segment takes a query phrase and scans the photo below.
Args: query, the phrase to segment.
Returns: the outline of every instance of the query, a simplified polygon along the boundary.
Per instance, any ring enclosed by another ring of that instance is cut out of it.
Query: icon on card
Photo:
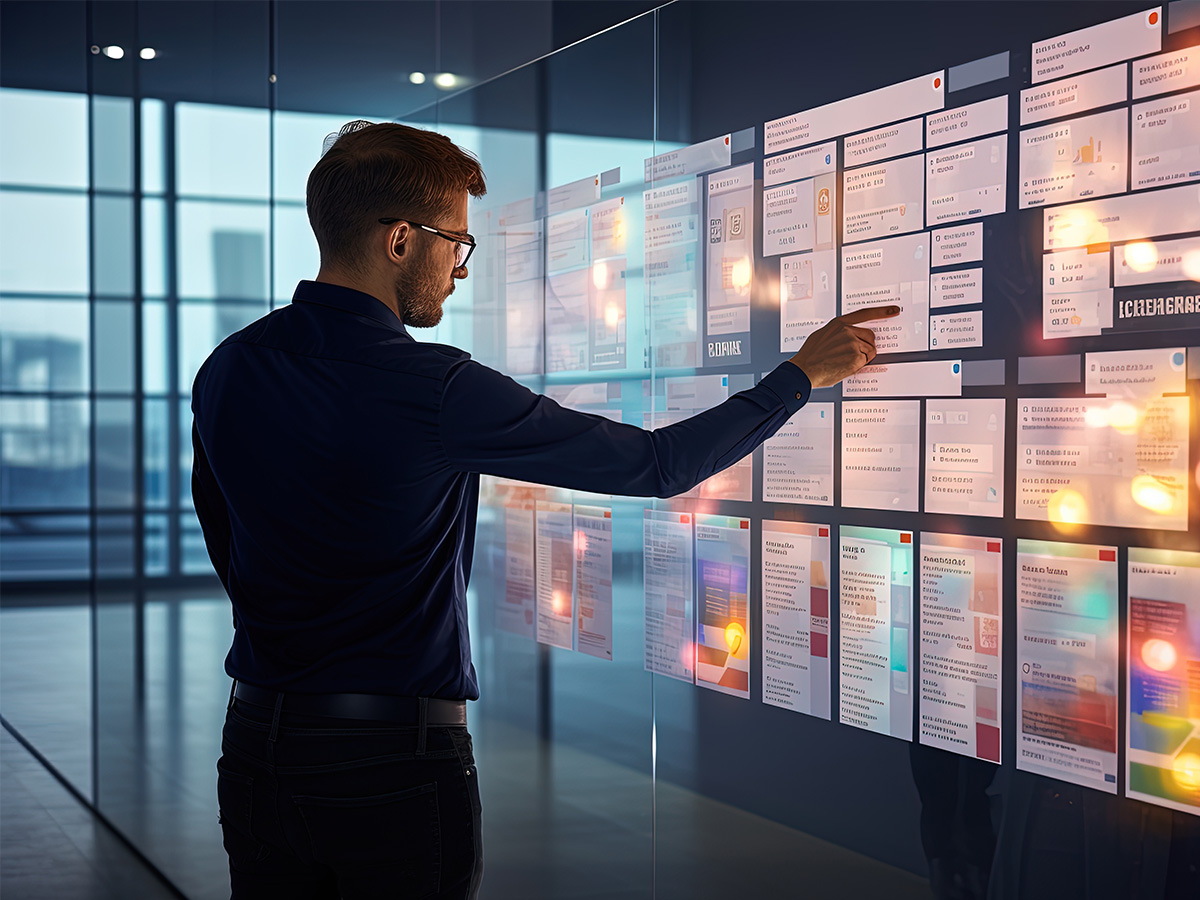
[[[818,215],[829,215],[831,207],[831,198],[829,188],[821,188],[818,193],[817,200],[817,211]]]
[[[732,240],[739,239],[743,236],[744,230],[745,208],[741,207],[726,211],[726,240]]]

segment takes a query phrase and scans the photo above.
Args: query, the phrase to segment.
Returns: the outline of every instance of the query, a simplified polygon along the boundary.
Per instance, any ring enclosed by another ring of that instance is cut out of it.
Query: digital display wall
[[[495,276],[486,282],[509,372],[568,407],[647,429],[664,428],[723,402],[786,360],[831,316],[890,303],[902,313],[874,327],[879,357],[840,386],[820,390],[753,454],[682,496],[652,500],[611,497],[611,519],[590,511],[595,499],[552,489],[504,510],[502,589],[494,592],[497,625],[525,639],[610,659],[631,655],[641,670],[691,685],[712,747],[724,746],[723,721],[768,740],[783,720],[863,754],[941,751],[967,763],[1196,814],[1200,811],[1200,488],[1200,435],[1196,407],[1200,370],[1200,23],[1169,30],[1166,6],[1151,6],[1072,29],[1036,34],[970,59],[941,41],[871,67],[896,76],[843,95],[831,80],[816,104],[779,89],[753,107],[770,111],[749,124],[733,116],[693,142],[659,149],[639,166],[597,171],[485,214]],[[611,553],[631,552],[637,577],[614,591]],[[621,628],[603,625],[626,610],[639,634],[622,646]],[[572,569],[571,528],[587,552]],[[774,810],[765,787],[756,804]]]

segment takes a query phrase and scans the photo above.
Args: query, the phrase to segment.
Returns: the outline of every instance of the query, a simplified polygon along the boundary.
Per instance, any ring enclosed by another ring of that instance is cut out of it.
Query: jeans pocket
[[[253,821],[254,780],[252,776],[232,770],[223,757],[217,763],[218,780],[217,791],[219,817],[225,839],[226,849],[233,862],[245,862],[247,857],[257,860],[265,855],[265,845],[255,837]]]
[[[340,876],[363,877],[409,887],[411,897],[435,896],[440,890],[442,863],[442,847],[437,784],[431,783],[396,792],[358,797],[293,796],[293,800],[307,831],[315,860],[332,868]]]
[[[222,759],[217,762],[218,781],[217,788],[219,813],[222,823],[232,825],[247,834],[252,834],[251,824],[253,800],[253,777],[233,770]]]

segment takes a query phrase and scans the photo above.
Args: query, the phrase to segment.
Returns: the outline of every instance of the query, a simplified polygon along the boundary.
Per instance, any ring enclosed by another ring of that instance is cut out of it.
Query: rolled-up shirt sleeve
[[[501,373],[468,359],[451,368],[444,381],[438,431],[451,465],[461,471],[493,475],[576,490],[637,496],[669,497],[684,492],[741,459],[777,431],[809,398],[812,385],[803,370],[785,361],[751,389],[739,393],[715,407],[683,421],[651,431],[564,408],[547,397],[536,394]]]

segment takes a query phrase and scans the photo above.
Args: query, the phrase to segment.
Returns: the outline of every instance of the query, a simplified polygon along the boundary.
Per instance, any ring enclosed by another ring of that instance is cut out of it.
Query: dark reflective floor
[[[33,900],[153,900],[176,897],[94,814],[77,800],[33,756],[4,729],[0,734],[0,897]]]
[[[484,806],[486,875],[481,896],[487,900],[554,898],[689,898],[767,896],[928,898],[928,880],[663,781],[597,752],[539,740],[533,731],[489,715],[486,683],[483,700],[470,710]],[[102,663],[97,701],[98,795],[102,812],[192,900],[215,900],[229,896],[216,814],[215,767],[228,688],[222,668],[230,627],[227,601],[209,594],[177,593],[148,596],[145,613],[145,685],[139,701],[132,607],[111,598],[97,612],[97,657]],[[6,736],[4,817],[5,897],[166,897],[140,887],[151,878],[133,856],[123,860],[109,850],[120,844],[21,748]],[[91,710],[86,605],[0,610],[0,712],[80,788],[89,788]],[[51,789],[40,795],[25,785],[41,773]],[[20,779],[7,762],[15,747]],[[35,881],[50,872],[63,883]]]

